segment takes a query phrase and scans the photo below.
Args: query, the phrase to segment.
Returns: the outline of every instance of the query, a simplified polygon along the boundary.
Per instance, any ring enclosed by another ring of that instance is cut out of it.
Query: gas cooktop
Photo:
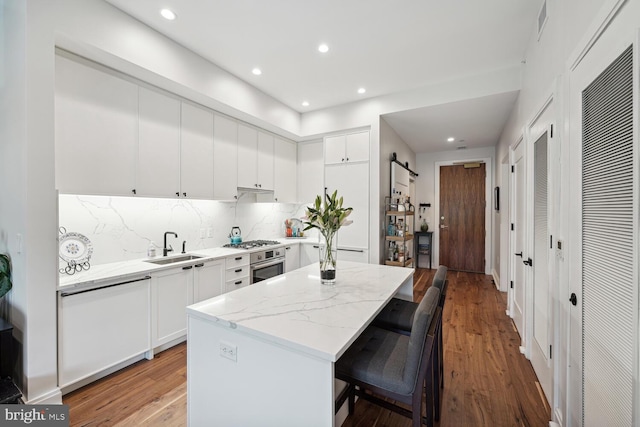
[[[245,249],[250,249],[258,247],[281,244],[277,241],[267,240],[250,240],[252,241],[247,241],[236,244],[229,243],[222,246],[228,248]]]

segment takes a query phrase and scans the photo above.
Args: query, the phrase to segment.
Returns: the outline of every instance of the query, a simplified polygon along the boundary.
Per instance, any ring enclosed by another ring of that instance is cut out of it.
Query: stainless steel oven
[[[278,248],[274,249],[263,250],[251,253],[250,262],[250,283],[252,284],[260,281],[267,280],[271,278],[284,273],[284,267],[285,259],[284,248]]]

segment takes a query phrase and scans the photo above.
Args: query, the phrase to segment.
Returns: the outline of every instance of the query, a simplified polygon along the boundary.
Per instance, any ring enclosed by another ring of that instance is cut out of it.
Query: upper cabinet
[[[297,156],[297,148],[295,143],[276,137],[275,136],[274,157],[274,202],[297,202],[296,186]]]
[[[343,135],[339,135],[325,138],[325,147],[324,158],[325,164],[336,164],[350,162],[369,161],[369,131],[364,131]]]
[[[298,144],[297,162],[298,166],[297,175],[297,201],[304,203],[310,203],[314,201],[317,195],[323,195],[324,182],[323,141],[317,141],[315,142],[304,142]]]
[[[180,120],[181,102],[177,99],[143,87],[139,87],[139,133],[136,189],[142,195],[160,197],[175,197],[180,196]]]
[[[56,54],[55,87],[55,159],[56,187],[61,193],[130,196],[135,188],[136,151],[138,134],[138,89],[137,85],[108,73]]]
[[[238,156],[238,123],[230,118],[215,114],[214,119],[214,154],[213,159],[214,181],[214,199],[223,200],[233,200],[237,198],[238,176],[237,172]]]
[[[180,189],[182,197],[205,199],[214,199],[214,116],[212,111],[187,103],[183,101],[181,119],[180,170]]]
[[[238,128],[238,157],[237,161],[238,187],[262,190],[273,190],[274,186],[274,139],[272,135],[259,131],[254,128],[239,123]]]

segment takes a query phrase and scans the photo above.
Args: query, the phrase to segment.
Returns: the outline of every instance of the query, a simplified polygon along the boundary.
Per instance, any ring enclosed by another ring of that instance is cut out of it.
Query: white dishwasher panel
[[[150,279],[146,277],[73,293],[61,291],[58,295],[58,383],[61,388],[74,383],[150,350],[150,315],[149,311]]]

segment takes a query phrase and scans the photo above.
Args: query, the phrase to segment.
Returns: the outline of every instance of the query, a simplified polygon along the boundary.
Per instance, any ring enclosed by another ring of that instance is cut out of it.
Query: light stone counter
[[[191,426],[212,425],[277,426],[331,426],[341,423],[334,418],[334,363],[348,348],[390,299],[399,292],[410,298],[413,286],[413,269],[338,261],[337,280],[334,286],[321,285],[317,263],[221,296],[188,307],[188,419]]]

